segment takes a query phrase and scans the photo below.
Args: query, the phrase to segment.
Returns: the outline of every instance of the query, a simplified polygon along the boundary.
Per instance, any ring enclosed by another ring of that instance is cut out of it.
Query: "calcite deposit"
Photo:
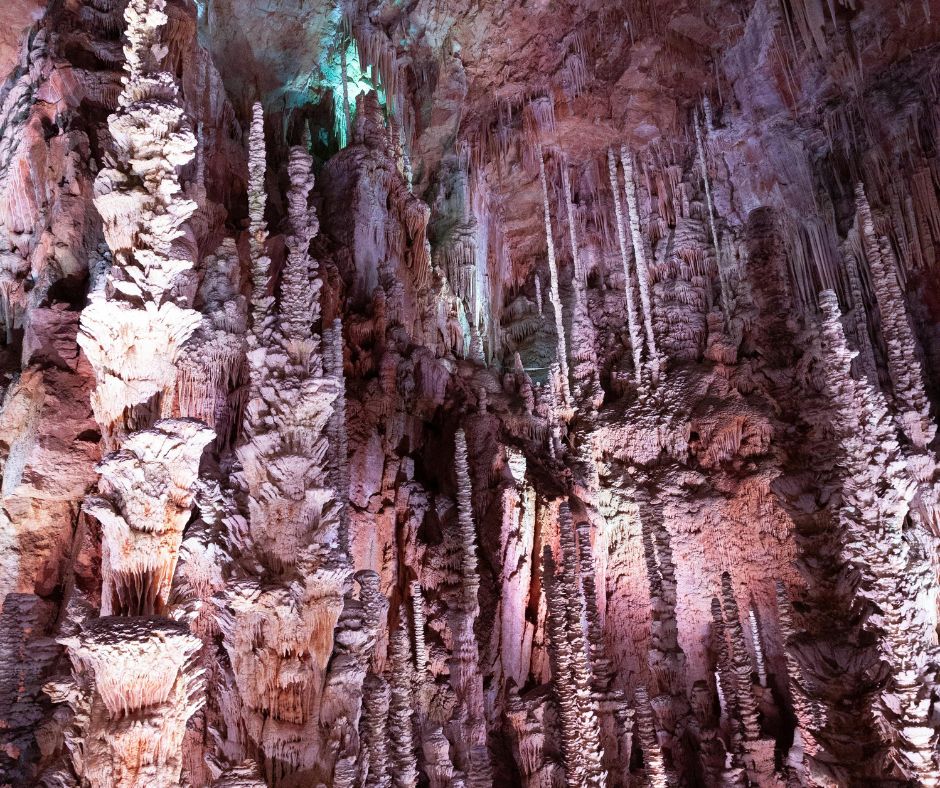
[[[0,17],[0,788],[412,788],[702,786],[940,786],[940,410],[940,8],[934,0],[244,0],[6,0]]]

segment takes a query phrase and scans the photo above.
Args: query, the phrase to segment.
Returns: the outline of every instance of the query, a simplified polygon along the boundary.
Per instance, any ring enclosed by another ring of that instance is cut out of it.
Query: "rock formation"
[[[350,788],[485,786],[934,786],[940,784],[940,474],[936,421],[940,392],[940,115],[937,111],[940,11],[930,2],[502,0],[345,0],[341,3],[217,0],[5,0],[0,18],[0,786],[242,786]]]

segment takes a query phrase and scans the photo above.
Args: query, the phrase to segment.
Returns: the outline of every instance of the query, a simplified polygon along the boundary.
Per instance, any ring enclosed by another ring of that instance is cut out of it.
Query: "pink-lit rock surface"
[[[0,533],[0,786],[367,786],[940,786],[940,502],[936,418],[940,385],[940,10],[933,0],[413,0],[351,0],[337,5],[283,0],[11,0],[0,5]]]

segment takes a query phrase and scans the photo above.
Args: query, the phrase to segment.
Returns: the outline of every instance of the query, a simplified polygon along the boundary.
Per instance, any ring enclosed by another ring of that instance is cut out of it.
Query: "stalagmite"
[[[388,788],[392,784],[389,772],[389,743],[387,727],[391,692],[387,681],[377,675],[369,675],[364,682],[362,728],[360,735],[363,755],[361,761],[363,767],[360,772],[360,783],[368,788]]]
[[[392,783],[396,788],[413,788],[417,785],[418,775],[417,762],[414,744],[412,673],[409,639],[405,630],[400,627],[391,634],[389,649],[389,684],[391,688],[388,728]],[[404,621],[406,617],[400,615],[400,621]]]
[[[340,526],[339,539],[341,551],[345,554],[350,553],[349,528],[349,491],[350,483],[348,457],[348,437],[346,421],[346,402],[342,322],[338,317],[334,321],[329,337],[329,372],[336,381],[338,393],[334,401],[333,412],[328,430],[333,457],[332,466],[333,479],[340,510]]]
[[[546,626],[549,637],[551,660],[552,681],[559,708],[561,743],[568,785],[584,785],[586,778],[582,732],[580,726],[578,697],[571,676],[571,646],[567,631],[568,601],[557,575],[557,571],[550,547],[546,545],[542,556],[543,580],[548,612]]]
[[[171,588],[203,450],[216,434],[200,421],[158,418],[173,413],[178,356],[202,319],[177,289],[193,265],[192,251],[182,239],[197,204],[181,196],[179,169],[191,161],[196,144],[173,75],[160,66],[167,52],[159,40],[167,19],[164,0],[130,0],[124,12],[126,38],[123,88],[108,122],[114,152],[95,180],[94,199],[113,261],[89,295],[89,305],[82,311],[76,340],[94,370],[95,385],[89,399],[107,454],[99,465],[98,492],[85,497],[82,509],[101,523],[101,617],[80,627],[78,633],[62,638],[72,666],[72,679],[52,682],[47,689],[53,700],[68,703],[73,715],[66,741],[76,775],[88,786],[168,786],[180,784],[187,721],[203,704],[202,671],[193,657],[203,644],[183,623],[155,616],[169,613]]]
[[[634,176],[633,155],[623,144],[620,149],[620,158],[624,173],[624,187],[631,238],[633,243],[634,259],[637,275],[649,363],[653,373],[654,380],[658,379],[662,366],[662,360],[659,353],[653,328],[653,318],[649,279],[649,271],[643,238],[641,234]]]
[[[484,785],[491,782],[482,678],[479,669],[479,649],[474,630],[479,612],[478,596],[480,584],[477,561],[476,531],[472,515],[472,487],[469,472],[466,436],[462,429],[456,432],[455,463],[457,482],[457,501],[458,525],[461,542],[460,598],[452,622],[454,645],[451,663],[451,680],[457,699],[455,714],[455,735],[460,737],[455,743],[458,755],[456,763],[468,776],[470,786]]]
[[[556,336],[556,358],[554,362],[558,364],[562,395],[562,404],[565,409],[569,408],[571,399],[569,378],[567,349],[560,296],[558,274],[555,253],[551,218],[549,206],[548,187],[545,171],[544,156],[540,147],[539,152],[540,179],[542,188],[544,217],[549,273],[549,299],[553,311]]]
[[[501,622],[499,658],[503,672],[520,686],[524,684],[531,659],[532,625],[526,618],[526,603],[532,577],[532,556],[534,545],[536,496],[534,488],[527,478],[527,461],[523,453],[507,447],[507,462],[513,481],[502,488],[502,523],[500,537],[502,552],[500,607],[499,613]]]
[[[806,677],[792,644],[795,632],[790,601],[782,582],[777,581],[775,585],[780,635],[782,639],[787,669],[787,681],[797,725],[794,735],[794,741],[788,756],[788,761],[802,770],[805,756],[814,757],[819,749],[815,733],[825,721],[820,718],[819,707],[810,700],[808,692],[809,688],[805,687]]]
[[[754,662],[761,686],[767,687],[767,676],[763,648],[761,642],[760,630],[754,608],[752,605],[749,609],[749,623],[751,636],[754,652]]]
[[[728,720],[732,730],[732,739],[740,736],[738,714],[739,716],[738,688],[727,638],[726,629],[721,603],[717,597],[712,597],[711,607],[713,642],[715,646],[717,667],[715,675],[722,715]]]
[[[857,381],[850,375],[853,352],[848,349],[840,320],[838,301],[832,290],[819,294],[823,315],[821,332],[829,366],[826,389],[832,401],[835,431],[843,450],[842,501],[839,513],[843,557],[857,576],[856,597],[870,610],[864,627],[877,641],[882,660],[890,669],[884,685],[876,694],[871,709],[883,735],[889,758],[906,778],[928,787],[940,783],[940,770],[937,763],[937,744],[940,732],[930,710],[940,668],[936,633],[938,585],[934,558],[937,542],[918,516],[911,516],[910,503],[918,484],[909,474],[904,451],[897,442],[897,429],[882,397],[866,380]],[[908,417],[917,411],[904,410],[900,417],[907,430],[916,423]]]
[[[858,261],[854,250],[845,249],[843,257],[852,303],[852,309],[855,325],[855,332],[859,347],[859,360],[861,370],[875,387],[879,383],[877,363],[869,333],[868,321],[860,276]],[[855,241],[853,246],[860,246],[859,233],[856,225],[850,232],[849,238]]]
[[[741,623],[739,610],[734,594],[730,575],[726,572],[721,575],[723,608],[726,628],[731,646],[731,667],[736,690],[737,710],[742,726],[742,730],[745,740],[757,739],[760,735],[760,730],[757,714],[757,705],[751,682],[751,661],[746,649],[743,627]]]
[[[599,612],[597,604],[597,588],[595,582],[596,573],[588,523],[580,518],[575,528],[577,535],[577,565],[581,588],[581,594],[585,602],[585,614],[592,674],[594,681],[606,685],[611,681],[609,663],[606,658]]]
[[[279,322],[260,334],[257,347],[250,350],[252,393],[246,408],[245,442],[237,449],[248,494],[248,519],[230,526],[231,551],[236,557],[233,575],[219,604],[219,623],[240,701],[226,710],[231,728],[244,732],[243,746],[262,761],[267,779],[279,785],[293,785],[315,773],[328,780],[354,769],[355,756],[342,753],[328,740],[338,729],[332,724],[321,733],[318,714],[336,714],[336,688],[328,682],[343,682],[344,704],[358,705],[365,672],[363,661],[378,622],[373,579],[360,576],[360,599],[344,598],[350,577],[349,556],[342,544],[341,509],[327,464],[328,430],[338,389],[336,378],[325,374],[319,339],[310,328],[319,315],[320,280],[307,252],[318,222],[306,203],[312,180],[310,156],[300,148],[292,148],[289,165],[291,188],[288,195],[290,231],[281,286]],[[340,660],[327,670],[334,652],[334,631]],[[277,735],[265,733],[276,723]]]
[[[559,525],[562,565],[563,572],[556,579],[558,597],[564,604],[564,631],[558,633],[559,639],[563,634],[568,644],[559,654],[560,660],[557,682],[564,687],[557,692],[573,695],[576,713],[577,742],[569,745],[578,747],[577,763],[587,786],[603,786],[607,785],[607,775],[602,763],[603,754],[601,746],[597,703],[593,690],[594,683],[588,649],[583,632],[583,622],[586,612],[585,598],[577,581],[577,550],[574,537],[575,533],[568,504],[564,501],[559,508]],[[565,662],[568,670],[563,672]]]
[[[888,240],[876,232],[873,216],[863,185],[859,183],[855,187],[856,207],[863,244],[870,268],[872,285],[878,304],[885,344],[887,348],[887,363],[895,400],[900,411],[900,426],[906,436],[917,448],[922,449],[931,443],[936,433],[936,426],[930,416],[930,407],[924,385],[924,377],[917,351],[917,343],[910,324],[905,299],[898,280],[898,263]]]
[[[620,188],[615,154],[611,147],[607,154],[609,174],[614,204],[619,251],[624,275],[624,282],[628,329],[630,338],[636,384],[641,384],[642,374],[642,335],[636,312],[632,279],[627,251],[623,216],[620,197]]]
[[[214,437],[214,432],[195,420],[160,420],[150,429],[136,432],[125,441],[121,449],[106,456],[99,466],[101,476],[98,495],[87,497],[82,508],[102,524],[102,614],[127,616],[165,614],[184,528],[191,514],[193,490],[203,449]]]
[[[101,170],[95,182],[95,205],[103,221],[105,237],[115,258],[103,286],[93,291],[82,314],[78,341],[95,370],[97,384],[91,401],[107,449],[115,449],[129,432],[149,425],[158,416],[171,414],[177,355],[199,324],[200,314],[180,303],[173,288],[181,276],[194,266],[187,249],[179,242],[197,204],[182,197],[178,169],[191,161],[197,144],[180,101],[174,77],[160,66],[167,50],[159,43],[161,29],[168,19],[164,13],[165,0],[131,0],[125,12],[127,41],[124,86],[108,125],[115,148],[115,164]]]
[[[212,788],[264,788],[265,784],[261,778],[258,766],[253,760],[248,759],[240,764],[224,769],[211,784]]]
[[[265,214],[267,199],[265,183],[267,169],[263,106],[259,102],[254,104],[248,147],[248,200],[249,222],[249,250],[251,262],[251,332],[248,339],[257,345],[263,333],[269,329],[270,311],[275,299],[270,292],[271,261],[266,252],[266,243],[268,235]]]
[[[179,785],[182,764],[181,747],[187,719],[203,704],[202,676],[193,659],[202,644],[183,624],[160,618],[136,617],[101,617],[85,624],[77,635],[62,638],[72,663],[72,679],[53,683],[46,689],[55,701],[68,703],[75,715],[65,736],[76,771],[91,788],[118,786],[166,788]]]
[[[940,786],[940,479],[932,401],[940,395],[940,117],[937,106],[940,23],[924,3],[822,2],[470,2],[308,2],[211,0],[6,0],[0,14],[0,787],[403,788],[706,786]]]
[[[644,759],[644,768],[646,775],[646,781],[649,788],[666,788],[670,783],[665,767],[662,751],[657,740],[654,714],[646,688],[641,686],[635,690],[638,738]]]
[[[422,687],[427,679],[428,667],[428,658],[425,637],[425,622],[424,601],[419,581],[413,581],[410,586],[414,627],[415,660],[417,675],[417,684]]]

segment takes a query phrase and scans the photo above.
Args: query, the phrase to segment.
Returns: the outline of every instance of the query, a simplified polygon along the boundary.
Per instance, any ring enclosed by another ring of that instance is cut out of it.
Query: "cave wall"
[[[1,8],[0,98],[0,463],[0,785],[436,785],[936,785],[940,773],[936,401],[940,384],[939,9],[930,2],[783,0],[684,2],[347,2],[340,5],[172,0],[60,0]]]

